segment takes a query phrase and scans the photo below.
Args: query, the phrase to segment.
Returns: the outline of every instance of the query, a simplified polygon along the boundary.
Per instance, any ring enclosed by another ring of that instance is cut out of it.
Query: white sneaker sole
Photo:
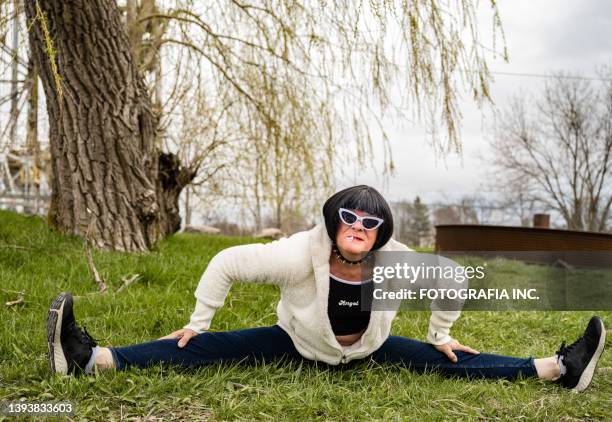
[[[577,384],[572,390],[579,392],[584,391],[590,384],[592,380],[596,367],[598,361],[604,349],[606,337],[606,331],[602,320],[600,320],[602,334],[601,334],[597,348],[590,361],[580,377],[580,378]]]
[[[68,365],[61,344],[61,330],[63,315],[63,311],[66,299],[66,293],[61,293],[52,303],[48,312],[47,325],[48,354],[51,370],[56,373],[63,374],[68,374]]]

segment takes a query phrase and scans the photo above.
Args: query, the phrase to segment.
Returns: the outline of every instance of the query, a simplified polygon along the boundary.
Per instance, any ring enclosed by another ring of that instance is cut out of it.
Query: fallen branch
[[[94,263],[92,251],[91,230],[92,226],[95,221],[95,216],[90,222],[86,235],[85,244],[86,253],[88,264],[89,269],[94,277],[94,280],[98,286],[98,292],[101,293],[107,290],[107,286],[97,270]],[[92,212],[88,209],[88,213]]]
[[[126,277],[122,277],[123,284],[124,285],[120,286],[116,293],[120,293],[123,290],[128,287],[140,278],[141,276],[140,274],[136,274],[128,278]]]
[[[120,280],[124,283],[116,290],[115,294],[119,293],[137,281],[142,277],[140,274],[135,274],[129,277],[125,276]],[[90,292],[83,295],[73,296],[73,299],[78,300],[92,296],[106,293],[109,289],[105,288],[104,290],[99,290],[94,292]]]
[[[36,249],[32,248],[27,247],[18,245],[6,244],[2,244],[1,246],[0,244],[0,248],[8,248],[22,250],[34,250]]]
[[[9,307],[15,305],[24,303],[24,299],[23,297],[19,297],[19,298],[13,301],[6,302],[5,305]]]
[[[37,253],[43,253],[49,255],[50,255],[49,251],[39,247],[32,247],[19,245],[9,244],[0,244],[0,248],[9,249],[21,250],[26,251],[33,251]]]
[[[16,300],[5,302],[5,306],[9,307],[12,306],[24,303],[25,302],[24,300],[25,292],[21,292],[9,291],[2,289],[3,291],[8,292],[18,293],[18,297]]]
[[[93,256],[91,250],[91,246],[89,240],[86,243],[86,252],[88,264],[89,268],[93,275],[94,280],[97,284],[99,288],[99,293],[106,291],[107,285],[99,274],[96,268],[93,260]]]

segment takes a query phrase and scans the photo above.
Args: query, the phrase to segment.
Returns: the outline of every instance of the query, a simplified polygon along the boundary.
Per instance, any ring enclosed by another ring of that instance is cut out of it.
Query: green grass
[[[49,230],[42,219],[0,211],[0,393],[0,400],[70,400],[76,404],[75,420],[113,420],[146,416],[173,420],[312,420],[515,420],[612,420],[612,376],[609,370],[599,370],[590,388],[584,394],[574,394],[553,384],[533,379],[514,382],[445,378],[436,374],[420,375],[396,366],[364,363],[350,370],[340,371],[289,364],[270,364],[253,367],[242,365],[212,365],[192,370],[158,366],[144,370],[108,371],[93,377],[63,377],[50,375],[46,353],[45,322],[49,303],[59,291],[68,290],[79,296],[94,292],[96,287],[88,271],[81,240],[59,235]],[[236,244],[252,242],[252,238],[235,238],[181,234],[170,237],[148,254],[94,253],[96,265],[114,293],[124,277],[139,273],[142,279],[120,293],[87,296],[74,303],[77,319],[103,345],[127,345],[157,338],[181,327],[187,322],[195,302],[193,291],[210,258],[222,249]],[[573,341],[583,330],[591,312],[480,312],[464,312],[451,333],[463,343],[485,352],[521,356],[543,357],[553,354],[563,339]],[[271,286],[236,284],[212,323],[212,330],[224,330],[274,324],[278,290]],[[423,339],[427,330],[428,312],[401,312],[394,323],[393,334]],[[25,304],[8,307],[3,303],[18,297],[12,291],[25,291]],[[530,266],[519,264],[510,267],[518,278],[531,272]],[[598,368],[612,367],[612,355],[608,350]],[[608,326],[612,326],[612,312],[599,312]],[[234,383],[245,385],[241,390],[233,388]]]

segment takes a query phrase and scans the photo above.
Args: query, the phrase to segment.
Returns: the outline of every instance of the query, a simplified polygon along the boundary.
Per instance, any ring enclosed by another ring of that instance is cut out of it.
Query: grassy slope
[[[146,414],[165,418],[226,420],[245,419],[320,419],[347,420],[402,419],[416,420],[499,419],[559,420],[612,419],[612,376],[609,371],[600,371],[585,394],[573,394],[554,385],[536,380],[523,380],[519,382],[452,379],[433,374],[419,375],[402,368],[364,364],[350,371],[333,371],[289,365],[267,365],[258,367],[213,365],[189,371],[168,367],[103,373],[95,377],[67,377],[49,376],[44,328],[48,305],[57,292],[65,290],[81,295],[94,291],[95,287],[89,275],[80,239],[60,236],[49,231],[41,219],[0,211],[0,336],[0,401],[24,397],[30,400],[73,400],[77,406],[76,418],[107,420]],[[183,326],[188,319],[194,304],[193,292],[208,261],[218,251],[231,245],[254,241],[248,238],[209,237],[183,234],[169,238],[148,254],[95,253],[97,268],[115,291],[123,276],[139,273],[143,279],[117,295],[92,296],[79,300],[74,307],[77,319],[103,345],[125,345],[157,338]],[[547,356],[554,352],[562,339],[572,341],[583,331],[590,312],[465,312],[453,328],[453,335],[465,344],[486,352],[522,356]],[[277,290],[271,286],[236,284],[214,320],[212,329],[223,330],[274,324]],[[424,338],[429,315],[424,312],[402,312],[395,321],[393,334]],[[26,304],[8,308],[3,303],[17,296],[5,290],[26,290]],[[612,355],[609,344],[599,368],[612,366]],[[529,271],[527,266],[519,264],[512,267],[519,277]],[[612,312],[600,312],[608,326],[612,326]],[[230,387],[232,382],[248,386],[240,391]]]

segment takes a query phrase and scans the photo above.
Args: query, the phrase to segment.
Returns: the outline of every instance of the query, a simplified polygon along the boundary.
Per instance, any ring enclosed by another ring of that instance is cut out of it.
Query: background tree
[[[516,98],[498,119],[492,144],[495,156],[494,165],[498,173],[513,186],[519,186],[524,199],[536,201],[542,207],[549,208],[559,213],[564,220],[567,228],[575,230],[604,231],[609,230],[612,201],[612,88],[609,69],[600,72],[603,81],[595,82],[570,75],[558,74],[552,82],[548,83],[537,98],[526,97]]]
[[[486,177],[487,182],[486,187],[488,191],[486,197],[479,198],[482,205],[491,206],[490,210],[496,213],[501,213],[500,219],[495,223],[505,225],[519,225],[523,227],[528,227],[532,226],[534,213],[549,213],[553,211],[547,206],[536,200],[529,192],[528,186],[530,185],[528,177],[517,178],[510,181],[505,179],[506,174],[497,172],[494,167]],[[489,221],[491,212],[482,217],[478,219],[482,222]],[[489,166],[491,161],[487,160],[485,165]],[[555,225],[553,220],[551,225]]]
[[[423,204],[419,196],[416,197],[412,205],[413,213],[413,219],[412,226],[413,224],[414,242],[414,246],[422,246],[423,241],[430,241],[431,227],[428,208],[427,205]]]
[[[416,196],[413,202],[401,201],[393,204],[394,212],[394,219],[396,228],[395,233],[396,237],[401,241],[409,245],[419,247],[431,241],[431,224],[427,205],[422,202],[419,196]]]
[[[170,8],[143,1],[137,3],[150,14],[123,22],[116,3],[110,0],[78,1],[26,0],[31,50],[43,83],[50,123],[49,135],[54,173],[50,220],[55,227],[73,234],[89,233],[99,247],[141,251],[180,226],[177,196],[202,168],[200,160],[180,167],[176,148],[167,148],[179,133],[173,112],[164,108],[167,98],[160,98],[162,116],[151,99],[156,94],[144,82],[142,64],[168,47],[187,49],[190,66],[171,68],[169,78],[175,82],[194,74],[196,70],[208,78],[202,84],[207,102],[214,110],[226,110],[215,124],[225,127],[224,134],[239,130],[247,119],[255,130],[240,134],[242,146],[221,148],[228,158],[256,157],[261,201],[276,208],[277,221],[283,217],[281,198],[290,198],[304,180],[319,193],[325,189],[326,180],[317,177],[347,163],[362,165],[373,163],[372,121],[380,123],[376,130],[383,131],[380,114],[393,108],[391,93],[398,85],[405,87],[404,98],[435,128],[441,123],[446,135],[433,134],[436,147],[443,151],[459,150],[457,98],[462,87],[468,88],[478,102],[488,97],[489,75],[478,36],[474,1],[462,0],[443,5],[428,1],[345,1],[310,4],[296,2],[178,1]],[[151,48],[138,53],[129,39],[150,40]],[[384,142],[385,172],[394,170],[389,145]],[[159,93],[182,101],[173,84]],[[223,180],[233,181],[237,166],[226,166]],[[495,32],[501,30],[495,3],[491,1]],[[389,46],[388,39],[398,34],[403,42]]]
[[[161,50],[168,23],[166,19],[153,17],[162,12],[159,8],[155,0],[126,0],[124,9],[128,37],[134,57],[148,85],[149,90],[152,94],[153,104],[158,112],[162,112],[162,63]]]
[[[47,152],[41,148],[38,110],[39,104],[37,68],[28,53],[23,2],[19,0],[0,2],[0,71],[4,77],[0,81],[0,192],[9,192],[14,195],[21,193],[32,200],[34,194],[39,194],[41,185],[45,185],[46,173],[49,161]],[[37,209],[38,201],[24,201],[22,209],[27,212]]]
[[[412,209],[412,203],[406,200],[392,202],[390,205],[392,209],[394,220],[394,237],[404,243],[410,243],[411,231]]]
[[[0,150],[4,150],[17,145],[18,125],[18,117],[27,100],[28,82],[28,62],[23,35],[20,31],[23,20],[23,11],[21,3],[17,0],[0,3],[0,66],[2,77],[1,83],[3,88],[0,98],[0,106],[9,105],[6,115],[6,119],[0,130]]]

